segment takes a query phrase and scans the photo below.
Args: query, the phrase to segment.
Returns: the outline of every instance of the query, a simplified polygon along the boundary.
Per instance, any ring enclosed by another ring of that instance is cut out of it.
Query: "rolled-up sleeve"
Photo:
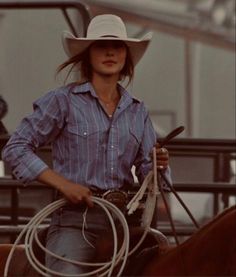
[[[38,100],[34,102],[33,106],[34,110],[32,114],[24,118],[3,149],[2,154],[2,159],[8,164],[9,164],[15,177],[25,183],[28,183],[32,181],[49,166],[35,154],[37,148],[50,143],[58,134],[63,127],[65,119],[65,113],[62,111],[66,108],[63,109],[56,91],[48,93]]]

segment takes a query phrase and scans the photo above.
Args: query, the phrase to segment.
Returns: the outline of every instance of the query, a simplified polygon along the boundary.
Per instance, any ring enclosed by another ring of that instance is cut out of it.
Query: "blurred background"
[[[89,0],[85,1],[92,16],[99,13],[114,13],[120,15],[128,25],[128,32],[130,36],[140,36],[148,31],[153,31],[154,37],[146,54],[136,69],[136,76],[131,88],[133,94],[144,100],[152,115],[154,122],[163,132],[167,132],[178,125],[184,125],[186,129],[183,137],[212,138],[235,138],[235,5],[235,0],[200,0],[196,1],[184,0],[137,0],[133,1]],[[32,102],[47,91],[63,84],[63,77],[55,79],[55,68],[67,58],[62,48],[61,39],[61,31],[70,29],[60,9],[29,9],[9,9],[0,11],[0,36],[1,40],[0,59],[0,92],[8,104],[10,110],[3,120],[9,132],[13,131],[23,117],[32,110]],[[73,23],[79,35],[82,31],[85,25],[81,22],[81,15],[72,8],[68,12],[72,12]]]
[[[148,31],[153,31],[153,39],[144,57],[137,66],[134,80],[129,87],[131,93],[146,103],[156,130],[163,136],[180,125],[185,126],[185,131],[168,146],[171,156],[171,166],[174,185],[196,217],[202,224],[226,207],[235,204],[235,37],[235,0],[118,0],[56,1],[0,1],[0,71],[1,135],[1,148],[5,144],[9,136],[20,122],[23,117],[32,112],[32,102],[50,90],[63,85],[65,75],[55,76],[56,67],[67,59],[62,47],[61,40],[62,30],[69,30],[79,36],[83,35],[91,17],[103,13],[111,13],[119,15],[127,24],[129,37],[140,37]],[[14,181],[6,165],[2,164],[1,168],[0,199],[0,221],[3,227],[11,222],[18,226],[26,215],[31,215],[51,201],[51,194],[38,190],[27,191],[18,183]],[[173,197],[169,195],[169,201],[174,219],[180,223],[189,224],[189,220],[184,211]],[[160,199],[159,206],[159,214],[163,221],[162,227],[166,228],[165,207]],[[50,163],[49,148],[38,153]]]

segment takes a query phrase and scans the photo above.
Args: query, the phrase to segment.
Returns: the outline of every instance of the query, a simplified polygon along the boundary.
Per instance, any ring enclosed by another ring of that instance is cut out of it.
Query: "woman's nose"
[[[114,54],[114,48],[110,46],[108,47],[106,47],[106,54],[110,56],[113,56]]]

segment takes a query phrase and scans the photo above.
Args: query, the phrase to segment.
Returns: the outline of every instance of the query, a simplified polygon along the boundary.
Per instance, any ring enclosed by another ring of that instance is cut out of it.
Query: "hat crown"
[[[122,39],[126,39],[127,37],[127,32],[124,23],[121,18],[115,15],[110,14],[107,14],[103,15],[99,15],[93,18],[90,23],[87,30],[87,38],[90,39],[94,39],[102,37],[117,37]]]

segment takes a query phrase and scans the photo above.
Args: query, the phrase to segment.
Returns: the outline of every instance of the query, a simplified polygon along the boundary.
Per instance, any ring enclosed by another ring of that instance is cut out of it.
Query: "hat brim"
[[[63,47],[66,53],[69,57],[72,57],[80,54],[86,50],[90,45],[96,41],[101,40],[115,40],[124,41],[129,48],[130,52],[134,65],[136,65],[140,60],[144,54],[152,37],[152,33],[150,32],[146,34],[146,35],[139,39],[135,38],[123,38],[125,39],[114,37],[110,37],[88,38],[78,38],[74,36],[74,35],[67,31],[64,31],[62,35],[62,41]]]

